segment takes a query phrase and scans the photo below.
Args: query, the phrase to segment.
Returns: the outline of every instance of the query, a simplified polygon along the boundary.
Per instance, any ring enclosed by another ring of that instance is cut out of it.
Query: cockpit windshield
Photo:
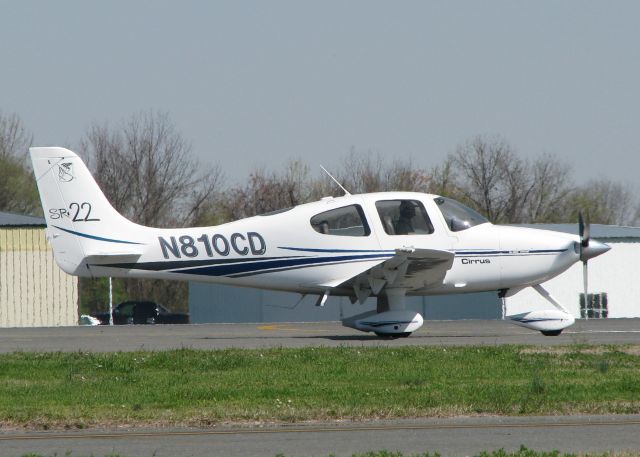
[[[436,197],[435,201],[443,215],[449,229],[454,232],[462,231],[475,226],[489,222],[486,218],[474,210],[452,199],[443,197]]]

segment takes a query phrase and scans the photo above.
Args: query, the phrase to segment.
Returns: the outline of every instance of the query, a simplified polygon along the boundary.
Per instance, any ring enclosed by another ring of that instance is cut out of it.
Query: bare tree
[[[338,174],[338,179],[345,188],[351,193],[362,193],[388,191],[406,191],[425,192],[430,184],[430,176],[428,172],[416,166],[410,159],[386,162],[380,153],[375,154],[369,151],[363,153],[352,149],[344,161],[342,168]]]
[[[457,176],[455,172],[453,155],[449,155],[441,165],[433,167],[429,173],[429,192],[439,195],[450,197],[456,199],[462,199],[462,191],[457,186]]]
[[[103,190],[116,209],[134,221],[145,225],[185,226],[200,218],[203,205],[214,195],[221,182],[221,173],[218,167],[204,167],[191,156],[191,146],[175,128],[166,113],[143,113],[132,117],[116,130],[110,129],[107,124],[93,124],[80,146],[91,159],[96,177]]]
[[[23,162],[14,157],[8,156],[0,157],[0,211],[12,212],[22,214],[42,215],[42,210],[33,174],[30,169],[25,166]]]
[[[567,221],[567,202],[574,189],[571,178],[569,167],[549,154],[530,160],[519,157],[514,150],[504,139],[497,137],[490,138],[479,136],[468,141],[449,156],[444,165],[435,169],[432,175],[432,184],[436,186],[437,192],[460,199],[485,215],[493,222],[502,223],[562,222]]]
[[[576,220],[578,211],[588,214],[589,219],[593,223],[624,225],[632,225],[640,223],[639,202],[630,186],[606,179],[591,180],[584,185],[573,189],[567,199],[567,208],[566,213],[570,215],[571,219]]]
[[[384,164],[380,154],[374,154],[369,151],[364,153],[357,152],[353,147],[349,154],[344,160],[342,168],[337,177],[338,181],[351,193],[359,193],[378,192],[384,190],[385,186],[385,177]]]
[[[533,180],[533,188],[530,197],[526,203],[527,209],[527,222],[547,223],[554,222],[567,222],[568,215],[566,209],[567,200],[571,194],[574,187],[570,174],[570,169],[568,165],[559,161],[551,155],[546,154],[533,161],[530,172]]]
[[[263,169],[252,172],[246,184],[234,187],[225,192],[222,201],[221,210],[225,220],[234,220],[270,212],[308,202],[312,200],[314,191],[317,187],[310,176],[308,166],[297,160],[293,160],[288,163],[284,173],[268,172]]]
[[[26,129],[17,114],[9,115],[3,115],[0,111],[0,211],[5,211],[26,214],[42,215],[42,211],[34,177],[29,164],[26,160],[28,149],[34,139]]]
[[[269,172],[263,169],[252,172],[246,184],[233,187],[224,193],[219,214],[224,215],[223,220],[227,221],[269,212],[317,200],[323,197],[343,193],[327,175],[321,173],[315,179],[311,176],[309,167],[298,160],[293,160],[288,163],[283,173]],[[351,193],[373,192],[390,190],[425,191],[429,185],[429,176],[425,171],[413,166],[410,161],[395,161],[388,165],[384,163],[380,155],[360,154],[352,150],[346,159],[341,170],[336,173],[338,181]]]
[[[177,130],[166,113],[142,113],[131,117],[114,130],[107,124],[94,124],[87,133],[81,144],[81,149],[90,159],[97,180],[105,194],[117,210],[132,220],[143,225],[177,227],[194,225],[203,220],[215,197],[222,179],[220,170],[215,167],[204,167],[192,157],[190,145]],[[121,282],[127,297],[152,299],[169,305],[176,309],[187,309],[187,284],[156,280],[142,280],[128,279]],[[85,282],[83,289],[86,295],[96,288]],[[86,296],[86,303],[92,301],[92,297]]]
[[[415,192],[427,192],[431,184],[432,177],[429,172],[414,165],[412,161],[408,159],[406,160],[394,160],[386,170],[385,185],[386,190],[391,190]]]
[[[0,111],[0,157],[13,157],[21,161],[25,158],[28,152],[28,148],[32,145],[33,140],[33,136],[24,126],[21,120],[17,114],[5,115]]]
[[[490,138],[478,136],[461,146],[449,157],[454,173],[455,188],[465,202],[477,209],[494,222],[509,222],[519,218],[518,210],[521,204],[526,198],[531,189],[531,183],[526,178],[527,163],[516,156],[510,145],[503,139],[498,137]]]

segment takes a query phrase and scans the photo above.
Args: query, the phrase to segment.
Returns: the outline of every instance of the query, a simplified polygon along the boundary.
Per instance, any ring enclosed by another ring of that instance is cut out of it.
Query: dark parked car
[[[163,306],[157,303],[150,301],[125,301],[115,306],[113,310],[113,321],[115,325],[130,324],[189,324],[189,315],[181,313],[172,313]],[[109,312],[93,315],[100,320],[101,325],[109,325]]]

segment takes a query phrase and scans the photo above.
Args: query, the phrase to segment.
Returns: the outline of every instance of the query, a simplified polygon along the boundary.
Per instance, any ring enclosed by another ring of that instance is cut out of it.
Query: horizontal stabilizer
[[[86,263],[93,265],[107,264],[120,263],[134,263],[141,257],[142,253],[120,252],[106,252],[102,253],[99,253],[87,255],[85,258]]]

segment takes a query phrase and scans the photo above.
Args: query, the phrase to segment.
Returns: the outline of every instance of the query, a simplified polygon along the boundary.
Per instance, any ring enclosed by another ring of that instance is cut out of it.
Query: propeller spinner
[[[587,217],[586,224],[581,212],[579,214],[580,257],[580,259],[584,264],[589,260],[602,254],[610,250],[610,246],[604,243],[590,239],[590,224]]]

